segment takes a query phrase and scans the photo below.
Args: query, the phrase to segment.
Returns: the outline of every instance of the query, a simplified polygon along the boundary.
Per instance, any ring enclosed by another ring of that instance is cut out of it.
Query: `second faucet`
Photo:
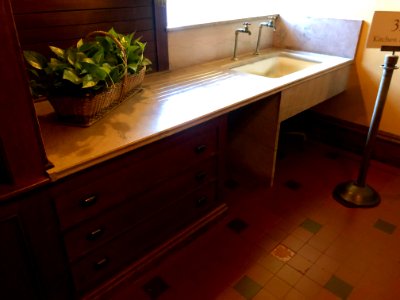
[[[259,26],[259,29],[257,42],[256,49],[254,54],[259,55],[260,38],[261,36],[262,27],[268,27],[273,28],[274,32],[276,29],[276,19],[280,16],[277,14],[273,15],[271,15],[267,16],[267,20],[265,22],[261,22]]]

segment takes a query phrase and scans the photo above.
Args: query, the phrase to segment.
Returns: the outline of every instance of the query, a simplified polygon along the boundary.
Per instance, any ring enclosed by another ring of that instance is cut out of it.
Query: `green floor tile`
[[[348,298],[353,289],[353,287],[349,284],[341,279],[335,276],[332,276],[328,282],[326,283],[324,287],[343,300]]]
[[[322,225],[317,222],[314,221],[308,218],[300,225],[300,226],[305,229],[314,234],[318,232],[322,227]]]
[[[298,182],[294,180],[287,180],[289,181],[285,182],[285,186],[290,189],[293,190],[298,190],[300,189],[302,185]]]
[[[391,234],[395,231],[396,227],[396,225],[390,223],[380,219],[379,219],[375,222],[374,226],[375,228],[380,230],[386,233]]]
[[[160,277],[156,276],[142,286],[143,290],[149,295],[151,299],[155,299],[157,298],[168,289],[169,289],[169,285]]]
[[[227,225],[230,229],[237,233],[240,233],[248,227],[248,224],[243,220],[238,218],[234,218],[236,219],[231,220]]]
[[[235,290],[245,298],[248,299],[252,299],[262,288],[262,286],[257,283],[250,278],[246,276],[244,276],[234,287]]]

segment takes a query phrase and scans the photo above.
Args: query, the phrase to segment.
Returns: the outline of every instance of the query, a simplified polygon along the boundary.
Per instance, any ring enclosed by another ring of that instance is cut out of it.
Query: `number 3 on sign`
[[[400,46],[400,11],[375,11],[371,24],[369,35],[367,41],[367,48],[380,48],[383,46]]]
[[[391,30],[393,31],[399,31],[400,29],[400,19],[395,19],[394,22],[394,29]]]

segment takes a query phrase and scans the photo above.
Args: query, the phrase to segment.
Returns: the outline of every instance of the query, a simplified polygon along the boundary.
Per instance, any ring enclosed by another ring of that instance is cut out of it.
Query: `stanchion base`
[[[333,197],[339,202],[344,205],[348,207],[372,207],[377,206],[380,202],[380,197],[378,193],[373,189],[367,185],[363,186],[359,186],[353,181],[349,181],[337,185],[333,192]]]

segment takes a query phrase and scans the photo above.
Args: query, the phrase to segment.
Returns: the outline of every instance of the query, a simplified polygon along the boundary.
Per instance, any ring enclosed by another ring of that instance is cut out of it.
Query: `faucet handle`
[[[267,18],[267,23],[268,25],[266,26],[273,28],[274,31],[276,31],[276,21],[279,17],[279,14],[274,14],[276,15],[268,15]]]
[[[251,26],[251,23],[249,22],[244,22],[243,25],[244,25],[247,30],[250,24]]]

